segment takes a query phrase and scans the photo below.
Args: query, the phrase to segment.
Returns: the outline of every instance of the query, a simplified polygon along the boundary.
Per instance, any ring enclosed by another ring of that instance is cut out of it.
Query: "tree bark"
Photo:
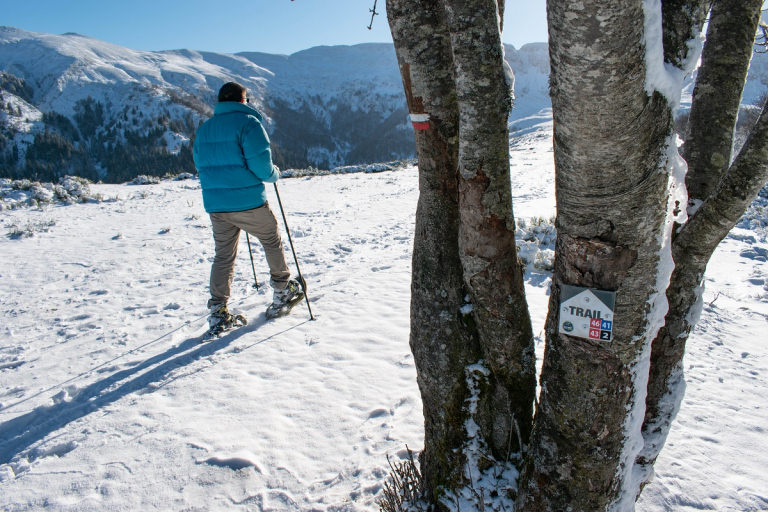
[[[517,257],[509,164],[508,116],[511,105],[511,94],[504,75],[504,55],[497,20],[496,0],[447,0],[446,3],[456,81],[460,137],[458,150],[459,188],[459,251],[463,266],[465,283],[470,293],[484,361],[491,372],[488,388],[480,397],[479,412],[475,418],[494,457],[502,461],[512,452],[521,452],[518,438],[529,439],[535,394],[535,354],[532,330],[526,302],[522,269]]]
[[[636,446],[626,444],[640,432],[637,416],[642,417],[647,361],[654,327],[651,323],[658,291],[660,241],[666,214],[668,175],[663,164],[671,126],[671,110],[666,100],[658,93],[648,96],[645,89],[645,51],[642,0],[623,0],[619,2],[549,0],[547,4],[551,71],[550,86],[553,107],[557,210],[557,232],[555,267],[546,330],[547,344],[541,377],[541,392],[528,456],[521,480],[517,510],[605,510],[623,495],[626,471],[633,465]],[[616,292],[612,341],[607,343],[576,338],[558,332],[560,286],[566,284]]]
[[[419,194],[413,252],[410,343],[417,369],[417,378],[422,398],[425,427],[424,450],[420,459],[422,473],[430,501],[437,503],[442,486],[463,485],[462,469],[466,461],[460,448],[466,440],[464,425],[467,415],[463,405],[468,393],[464,367],[480,358],[480,353],[473,323],[460,312],[466,293],[458,247],[459,220],[457,159],[458,143],[458,117],[448,30],[444,26],[442,5],[436,0],[387,0],[387,11],[410,113],[429,113],[429,130],[415,130],[419,171]]]
[[[734,131],[743,89],[753,49],[753,44],[760,15],[762,0],[719,0],[713,3],[701,64],[695,86],[686,136],[682,154],[688,164],[689,170],[686,180],[689,203],[697,204],[707,199],[716,188],[731,163]]]
[[[511,94],[505,80],[500,30],[501,10],[495,0],[448,1],[444,0],[387,0],[387,10],[410,112],[429,116],[428,130],[416,130],[420,192],[414,244],[411,310],[411,346],[416,363],[425,416],[425,447],[420,461],[430,500],[436,505],[445,490],[456,490],[469,483],[465,471],[469,457],[482,457],[489,466],[522,449],[517,441],[530,433],[535,385],[535,361],[532,330],[525,300],[522,271],[516,255],[509,171],[507,120]],[[481,382],[471,382],[470,367],[483,367]],[[470,415],[479,428],[479,439],[465,427]],[[471,439],[482,448],[483,454],[467,453]]]

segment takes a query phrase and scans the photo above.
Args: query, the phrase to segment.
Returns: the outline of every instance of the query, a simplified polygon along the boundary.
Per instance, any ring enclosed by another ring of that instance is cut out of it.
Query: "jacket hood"
[[[226,102],[221,102],[216,105],[214,109],[214,115],[226,114],[234,112],[239,112],[255,116],[261,122],[263,122],[262,116],[259,111],[247,104],[236,102],[228,101]]]

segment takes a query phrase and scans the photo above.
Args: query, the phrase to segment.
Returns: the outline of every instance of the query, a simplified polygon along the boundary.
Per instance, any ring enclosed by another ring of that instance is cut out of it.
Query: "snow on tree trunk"
[[[625,0],[618,2],[551,0],[547,1],[554,129],[558,237],[547,328],[547,344],[541,376],[541,393],[525,469],[521,479],[517,510],[606,510],[625,498],[635,455],[641,446],[640,435],[651,343],[665,311],[664,293],[672,263],[662,255],[667,215],[668,160],[672,119],[670,101],[647,85],[653,58],[661,59],[661,7],[657,4],[659,55],[646,55],[647,37],[642,0]],[[616,292],[612,340],[607,342],[577,338],[558,331],[562,284]]]
[[[678,230],[672,245],[675,267],[667,293],[669,307],[664,326],[653,343],[643,434],[644,446],[637,459],[635,470],[643,487],[653,476],[653,465],[664,444],[684,394],[683,358],[687,339],[696,323],[700,312],[704,273],[709,259],[719,243],[736,223],[768,178],[767,163],[768,133],[766,129],[765,108],[736,161],[730,166],[734,129],[744,83],[748,69],[762,0],[735,1],[714,2],[697,82],[695,87],[684,153],[688,161],[687,185],[693,205],[688,222]]]

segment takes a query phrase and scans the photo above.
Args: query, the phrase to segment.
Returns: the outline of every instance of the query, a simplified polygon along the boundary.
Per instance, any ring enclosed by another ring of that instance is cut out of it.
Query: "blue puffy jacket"
[[[222,102],[217,104],[214,110],[214,116],[201,125],[197,132],[193,150],[193,158],[199,174],[202,190],[204,207],[207,212],[227,212],[248,210],[263,205],[266,201],[264,182],[276,182],[279,176],[272,164],[269,138],[262,124],[262,116],[257,110],[245,104],[234,102]]]

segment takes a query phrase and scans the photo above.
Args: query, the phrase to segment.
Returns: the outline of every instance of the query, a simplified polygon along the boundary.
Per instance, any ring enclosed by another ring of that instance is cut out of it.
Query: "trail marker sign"
[[[560,299],[559,332],[570,336],[608,342],[612,341],[613,333],[613,316],[615,304],[615,292],[587,288],[568,285],[560,285]]]

